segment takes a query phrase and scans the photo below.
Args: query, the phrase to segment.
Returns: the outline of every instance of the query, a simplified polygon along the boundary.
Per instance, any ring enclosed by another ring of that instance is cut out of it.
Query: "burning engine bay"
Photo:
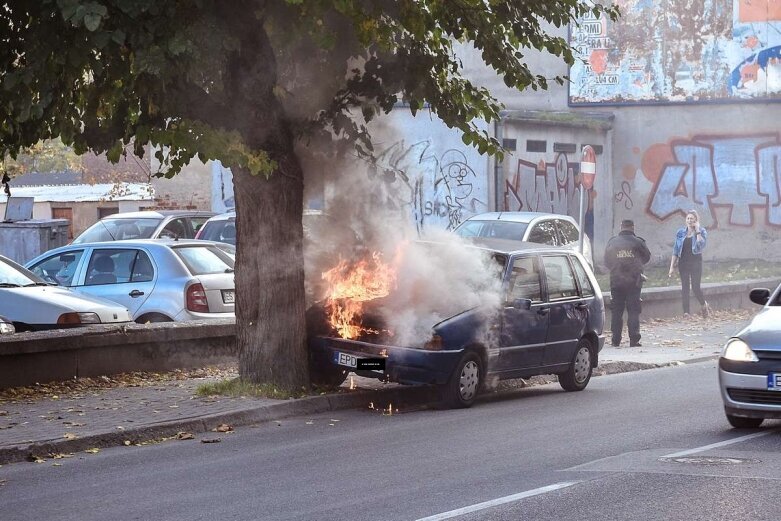
[[[323,296],[307,311],[307,326],[310,337],[321,336],[366,342],[374,344],[421,348],[432,338],[432,327],[442,321],[472,308],[499,303],[503,259],[493,258],[484,251],[467,245],[461,238],[442,233],[436,242],[416,241],[403,241],[388,254],[378,251],[362,251],[350,259],[340,259],[333,267],[321,273]]]

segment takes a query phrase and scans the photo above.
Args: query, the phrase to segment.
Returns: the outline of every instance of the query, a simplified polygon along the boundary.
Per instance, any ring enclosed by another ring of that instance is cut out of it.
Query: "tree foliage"
[[[362,155],[373,152],[366,124],[401,101],[414,113],[427,107],[482,153],[501,154],[500,144],[476,124],[476,120],[497,120],[501,106],[489,91],[465,77],[458,46],[473,46],[510,88],[546,88],[550,79],[529,69],[524,58],[530,49],[544,50],[572,64],[573,54],[565,39],[547,34],[548,23],[561,28],[587,12],[616,18],[618,10],[585,0],[8,0],[0,5],[0,155],[14,157],[41,140],[59,138],[79,154],[91,150],[117,161],[129,145],[140,157],[149,143],[168,176],[174,175],[195,156],[204,161],[215,158],[233,169],[238,214],[237,295],[237,337],[241,378],[269,382],[287,389],[298,388],[307,381],[301,211],[303,203],[303,174],[294,144],[354,145]]]

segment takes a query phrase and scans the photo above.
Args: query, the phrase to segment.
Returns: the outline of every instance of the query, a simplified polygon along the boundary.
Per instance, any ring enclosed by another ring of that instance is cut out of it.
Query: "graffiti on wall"
[[[622,15],[616,22],[588,13],[571,29],[570,42],[581,59],[576,60],[570,71],[570,103],[575,104],[605,103],[693,102],[721,99],[773,98],[781,95],[781,2],[776,0],[620,0]]]
[[[553,163],[542,160],[536,163],[523,159],[519,159],[515,173],[505,180],[504,211],[531,211],[571,215],[578,219],[579,201],[579,177],[580,166],[579,162],[570,162],[565,153],[560,153],[555,156]],[[595,193],[593,189],[588,191],[588,207],[585,218],[587,234],[593,238],[593,205]]]
[[[488,209],[487,188],[487,179],[485,175],[478,176],[465,153],[455,149],[448,149],[438,156],[435,152],[431,140],[425,140],[409,145],[402,140],[396,142],[379,152],[369,171],[370,178],[375,181],[378,191],[375,195],[381,204],[412,214],[418,233],[430,225],[452,230],[465,219]]]
[[[696,209],[706,225],[715,227],[719,225],[716,213],[716,208],[727,208],[727,224],[733,226],[754,226],[756,210],[765,210],[768,225],[781,226],[781,142],[777,133],[738,136],[696,136],[687,140],[675,140],[667,145],[657,145],[650,147],[646,154],[670,154],[656,172],[644,167],[644,174],[655,183],[649,196],[647,212],[662,221],[677,213],[683,214],[690,209]]]

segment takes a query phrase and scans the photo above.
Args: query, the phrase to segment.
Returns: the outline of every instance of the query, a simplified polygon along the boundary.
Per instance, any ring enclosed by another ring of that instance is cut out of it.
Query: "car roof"
[[[480,221],[495,220],[511,222],[528,223],[539,218],[557,218],[575,222],[571,216],[560,214],[541,212],[488,212],[472,216],[466,220],[469,221]]]
[[[490,252],[511,255],[522,253],[572,253],[572,250],[568,248],[514,240],[479,237],[469,237],[463,239],[468,247],[472,247]],[[436,245],[441,243],[437,241],[433,241],[421,240],[420,243]]]
[[[135,240],[127,240],[95,242],[72,244],[52,249],[38,256],[35,260],[42,257],[63,252],[90,247],[109,247],[118,248],[127,247],[131,248],[135,247],[160,248],[168,248],[176,246],[210,246],[214,245],[218,247],[226,245],[213,241],[189,239],[137,239]]]
[[[212,212],[195,210],[143,210],[145,211],[130,212],[126,212],[114,214],[105,217],[100,220],[117,219],[129,219],[152,218],[163,218],[171,216],[205,216],[210,217],[216,215]]]
[[[215,215],[210,218],[209,221],[210,222],[229,220],[236,220],[236,213],[234,209],[229,209],[227,212]]]

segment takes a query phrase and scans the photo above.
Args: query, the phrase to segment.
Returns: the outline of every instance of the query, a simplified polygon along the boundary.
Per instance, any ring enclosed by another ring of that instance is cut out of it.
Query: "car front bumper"
[[[352,371],[359,375],[406,384],[446,384],[463,354],[463,350],[447,351],[439,351],[374,344],[354,340],[326,337],[317,337],[309,344],[313,360],[316,364],[327,364],[343,369]],[[373,358],[385,358],[385,371],[366,371],[335,364],[336,353],[343,353],[360,359]]]
[[[773,419],[781,417],[781,391],[768,390],[768,379],[767,374],[750,374],[730,372],[719,367],[719,381],[721,393],[726,413],[735,416]]]

